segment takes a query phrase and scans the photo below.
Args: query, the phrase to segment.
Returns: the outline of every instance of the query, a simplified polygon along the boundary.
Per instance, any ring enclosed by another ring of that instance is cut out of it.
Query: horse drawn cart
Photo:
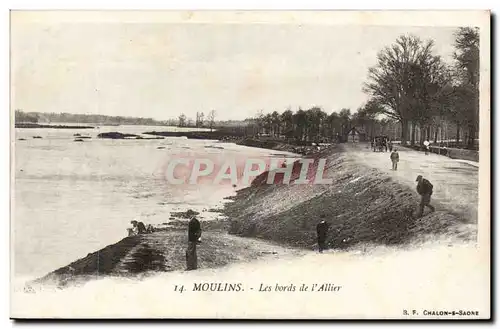
[[[387,137],[385,136],[376,136],[376,137],[372,139],[372,146],[373,152],[383,152],[387,150]]]

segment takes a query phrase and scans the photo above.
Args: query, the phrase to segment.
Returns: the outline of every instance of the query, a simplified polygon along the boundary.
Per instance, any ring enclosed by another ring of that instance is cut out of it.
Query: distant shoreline
[[[41,128],[62,129],[93,129],[96,127],[92,126],[64,125],[52,125],[48,124],[28,123],[16,123],[14,128]]]

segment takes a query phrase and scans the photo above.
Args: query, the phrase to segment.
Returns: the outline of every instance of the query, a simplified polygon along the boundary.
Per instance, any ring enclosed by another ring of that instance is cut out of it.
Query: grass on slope
[[[432,235],[446,235],[453,238],[469,240],[475,238],[475,233],[463,227],[461,218],[455,216],[445,210],[439,210],[431,214],[425,213],[425,217],[417,218],[416,213],[420,199],[415,191],[396,183],[389,175],[346,159],[339,146],[338,147],[316,155],[315,162],[322,157],[328,157],[326,176],[333,179],[332,185],[303,185],[265,184],[266,172],[255,180],[251,187],[239,191],[233,202],[226,205],[225,212],[231,222],[229,233],[250,237],[258,237],[301,247],[314,248],[316,244],[316,226],[322,214],[330,225],[328,240],[329,246],[336,249],[343,249],[353,247],[359,244],[376,244],[391,245],[408,243]],[[292,177],[297,177],[300,167],[295,168]]]

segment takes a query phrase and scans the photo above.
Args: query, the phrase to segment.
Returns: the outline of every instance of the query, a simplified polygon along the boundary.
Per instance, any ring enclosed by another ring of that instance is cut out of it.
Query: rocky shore
[[[149,140],[164,139],[164,137],[145,137],[135,134],[124,133],[116,132],[107,132],[105,133],[101,133],[97,135],[98,138],[107,139],[134,139]]]

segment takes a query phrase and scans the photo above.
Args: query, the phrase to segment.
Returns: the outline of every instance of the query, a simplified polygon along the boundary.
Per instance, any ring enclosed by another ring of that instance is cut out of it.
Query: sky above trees
[[[142,117],[150,117],[161,120],[178,117],[181,112],[194,119],[198,111],[209,112],[216,109],[218,120],[241,119],[255,116],[260,109],[266,112],[303,109],[319,106],[327,113],[345,108],[355,110],[369,99],[362,89],[370,67],[376,64],[378,52],[402,34],[412,34],[424,40],[433,39],[436,56],[440,54],[447,63],[452,61],[455,27],[414,27],[354,26],[243,24],[236,25],[188,24],[57,23],[39,22],[12,26],[12,62],[13,106],[24,111],[86,113]]]

